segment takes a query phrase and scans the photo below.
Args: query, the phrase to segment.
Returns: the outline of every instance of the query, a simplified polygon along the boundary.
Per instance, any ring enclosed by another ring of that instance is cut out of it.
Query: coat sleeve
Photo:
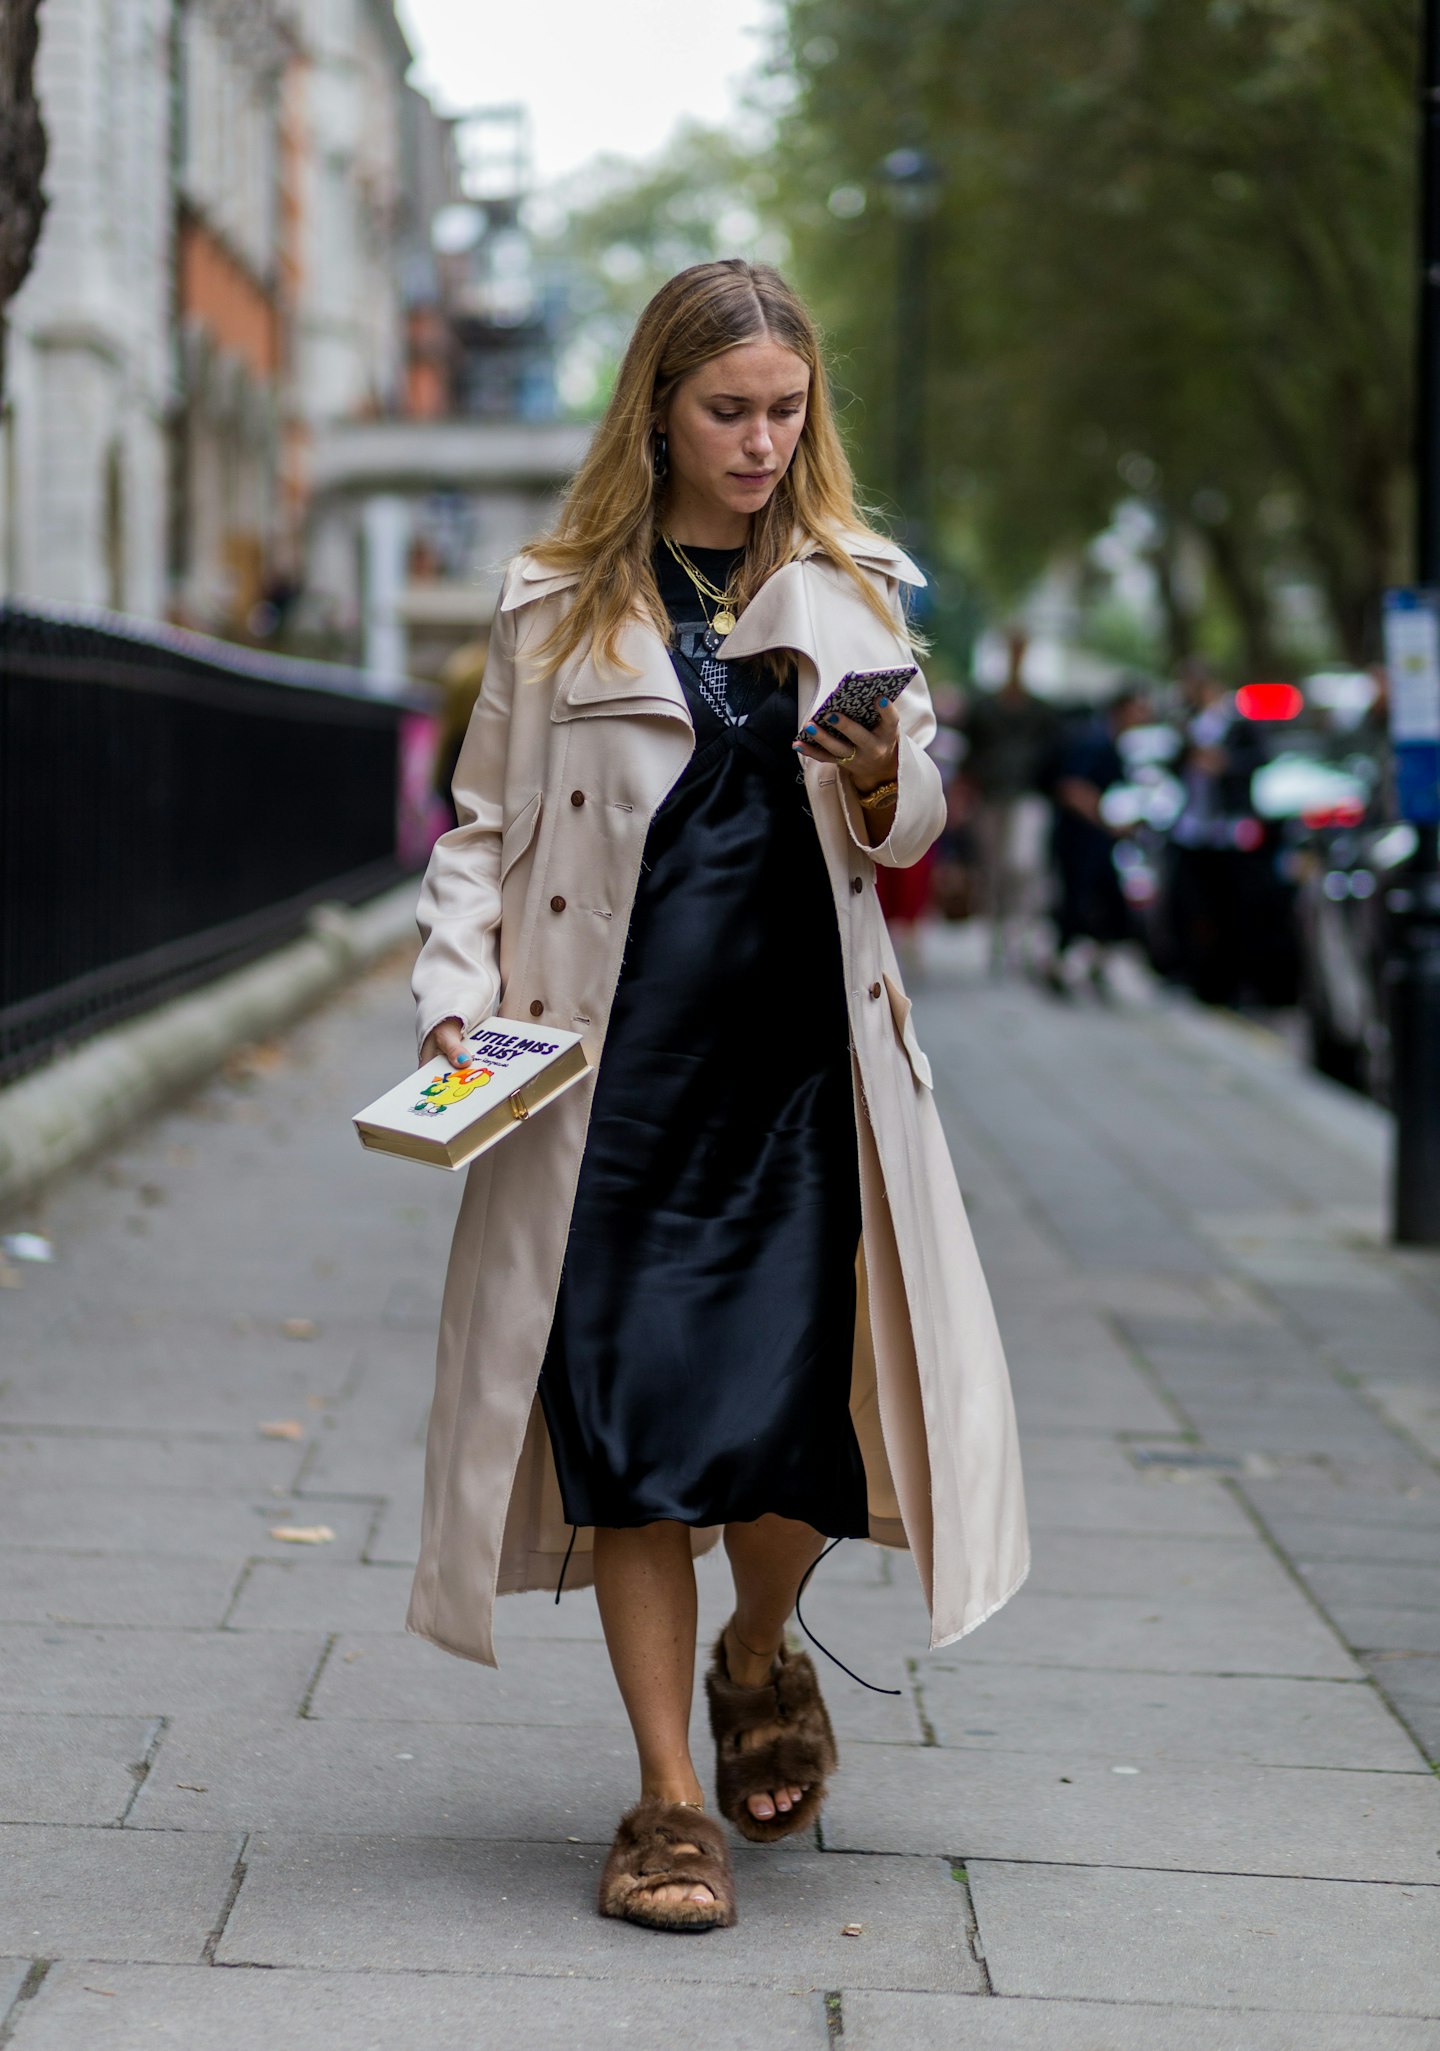
[[[889,834],[880,844],[871,844],[866,829],[866,816],[848,776],[836,776],[848,830],[854,843],[882,866],[902,869],[917,863],[942,832],[946,822],[946,802],[940,771],[926,751],[938,728],[924,675],[916,674],[898,700],[900,731],[897,802]],[[909,647],[898,592],[892,587],[892,606],[901,640]]]
[[[421,886],[417,914],[422,943],[411,983],[417,1006],[417,1044],[422,1046],[431,1029],[448,1017],[458,1017],[468,1032],[494,1012],[500,989],[499,942],[504,781],[515,676],[515,612],[497,611],[483,682],[461,747],[452,787],[458,823],[435,843]]]

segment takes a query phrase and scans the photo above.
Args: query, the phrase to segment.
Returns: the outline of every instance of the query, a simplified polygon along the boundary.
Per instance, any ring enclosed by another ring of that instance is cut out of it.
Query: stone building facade
[[[9,308],[10,340],[0,488],[0,592],[47,601],[74,601],[156,616],[167,603],[168,426],[173,395],[173,207],[170,176],[174,0],[45,0],[36,82],[49,137],[48,206],[33,270]]]
[[[0,597],[108,606],[223,632],[246,632],[260,603],[301,581],[314,440],[332,422],[400,411],[406,398],[407,272],[427,255],[430,191],[414,192],[414,165],[436,167],[443,186],[448,130],[405,81],[411,55],[389,0],[45,0],[36,83],[49,138],[48,207],[34,268],[12,305],[7,407],[0,437]]]

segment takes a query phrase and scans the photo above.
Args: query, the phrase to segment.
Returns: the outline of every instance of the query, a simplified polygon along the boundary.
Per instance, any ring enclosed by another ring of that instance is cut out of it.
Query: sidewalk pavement
[[[737,1851],[741,1925],[688,1942],[599,1921],[591,1906],[600,1860],[634,1785],[631,1753],[588,1592],[502,1603],[499,1674],[453,1660],[402,1633],[418,1518],[422,1424],[455,1181],[361,1153],[346,1123],[410,1058],[403,969],[391,961],[279,1044],[264,1046],[15,1224],[53,1235],[55,1265],[9,1265],[0,1299],[0,2039],[23,2051],[362,2051],[699,2045],[713,2051],[1422,2051],[1440,2045],[1440,1529],[1440,1260],[1382,1247],[1380,1116],[1303,1077],[1262,1038],[1154,999],[1064,1006],[971,968],[967,942],[940,937],[918,1016],[1014,1365],[1036,1547],[1029,1586],[971,1639],[930,1656],[909,1560],[847,1545],[821,1571],[805,1609],[824,1642],[895,1698],[827,1680],[843,1760],[818,1841]],[[725,1567],[701,1565],[702,1643],[727,1611]],[[334,1535],[312,1545],[274,1535],[320,1525]]]

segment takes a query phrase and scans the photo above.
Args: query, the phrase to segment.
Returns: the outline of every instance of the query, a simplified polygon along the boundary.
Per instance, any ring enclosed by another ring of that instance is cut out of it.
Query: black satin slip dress
[[[833,893],[791,742],[797,725],[795,692],[755,665],[716,662],[704,646],[704,612],[688,579],[662,547],[655,568],[677,635],[672,657],[695,728],[695,752],[653,819],[598,1075],[559,1293],[539,1386],[568,1521],[628,1528],[667,1518],[698,1527],[780,1513],[834,1537],[867,1535],[867,1497],[862,1461],[849,1410],[860,1208],[847,1007]],[[688,550],[701,571],[723,590],[738,557],[726,551]]]

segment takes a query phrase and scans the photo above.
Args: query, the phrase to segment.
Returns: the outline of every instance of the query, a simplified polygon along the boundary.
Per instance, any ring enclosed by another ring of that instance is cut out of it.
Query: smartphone
[[[820,725],[828,715],[837,713],[852,719],[869,730],[878,723],[881,698],[894,702],[918,672],[915,665],[899,668],[848,672],[807,721],[807,725]],[[804,740],[803,729],[796,739]]]

